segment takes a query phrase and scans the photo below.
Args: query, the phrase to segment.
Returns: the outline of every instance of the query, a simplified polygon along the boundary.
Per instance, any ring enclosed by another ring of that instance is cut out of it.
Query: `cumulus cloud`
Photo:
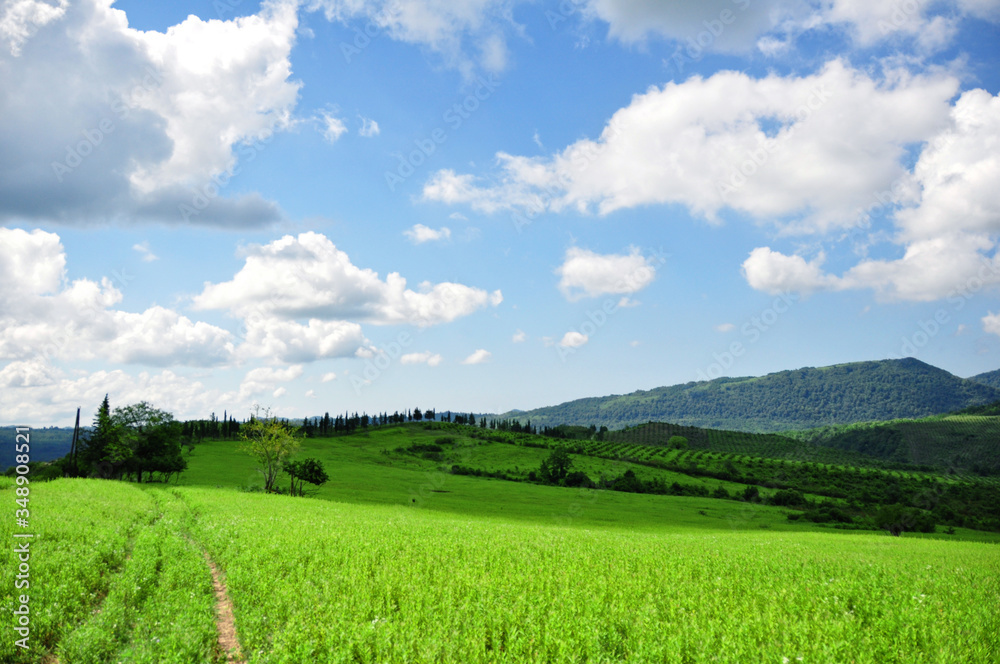
[[[234,349],[233,336],[227,331],[206,323],[192,320],[171,310],[156,305],[138,313],[114,309],[124,297],[112,281],[104,277],[100,283],[87,279],[67,280],[66,275],[66,255],[58,235],[38,230],[30,232],[19,229],[0,228],[0,246],[5,247],[0,257],[0,359],[24,361],[39,357],[79,360],[102,359],[116,362],[166,366],[176,365],[207,366],[222,364],[232,359]]]
[[[641,42],[656,36],[677,42],[677,51],[671,60],[682,72],[686,63],[699,60],[708,52],[747,52],[755,46],[766,54],[773,53],[778,43],[785,47],[798,36],[809,31],[841,31],[858,46],[867,48],[886,41],[905,41],[926,52],[939,50],[953,41],[960,20],[967,16],[995,22],[1000,21],[1000,4],[994,0],[960,0],[951,3],[899,2],[869,2],[865,0],[754,0],[692,0],[672,2],[638,2],[634,0],[589,0],[582,6],[587,16],[608,23],[611,38],[628,43]]]
[[[521,343],[526,341],[527,337],[526,333],[519,329],[512,335],[512,343]]]
[[[247,247],[244,267],[230,281],[206,285],[202,293],[193,299],[197,309],[223,309],[241,317],[260,316],[267,318],[290,319],[310,318],[322,321],[353,320],[378,324],[410,324],[422,327],[451,321],[487,306],[497,306],[502,300],[502,294],[449,282],[434,284],[423,282],[416,291],[407,288],[407,280],[397,273],[389,273],[384,281],[372,270],[359,268],[324,235],[308,232],[295,237],[286,236],[267,245]]]
[[[404,231],[404,235],[410,239],[415,244],[421,244],[426,242],[446,240],[451,237],[451,232],[449,228],[445,227],[438,229],[434,229],[418,223],[414,225],[411,229]]]
[[[871,2],[864,0],[833,0],[819,15],[823,25],[842,25],[860,46],[869,47],[888,39],[913,38],[924,51],[936,51],[950,43],[957,32],[958,16],[931,15],[928,10],[931,3]]]
[[[243,405],[238,402],[235,394],[207,388],[198,377],[169,370],[153,373],[144,371],[134,375],[122,370],[90,372],[82,376],[68,376],[61,370],[51,367],[43,360],[35,360],[10,363],[0,371],[0,386],[18,389],[0,389],[0,417],[5,423],[22,422],[44,422],[54,424],[72,425],[77,407],[82,407],[86,417],[94,412],[106,394],[111,394],[112,407],[145,400],[171,412],[179,419],[205,417],[205,403],[217,408],[229,408],[230,412]]]
[[[370,35],[386,34],[395,40],[420,46],[440,55],[446,64],[470,75],[477,67],[496,72],[505,69],[507,62],[505,32],[519,29],[512,19],[512,6],[517,0],[457,0],[449,2],[434,0],[375,0],[364,2],[357,0],[311,0],[303,4],[309,11],[322,11],[328,20],[363,25]],[[345,44],[341,49],[348,62],[360,55],[361,49],[353,44]]]
[[[867,204],[873,192],[886,188],[906,173],[904,162],[909,144],[925,140],[946,126],[958,80],[941,72],[918,75],[896,70],[879,79],[835,59],[813,75],[754,78],[741,72],[724,71],[707,78],[695,77],[635,95],[629,105],[615,113],[597,139],[582,139],[549,158],[497,154],[500,172],[489,186],[475,176],[443,169],[432,176],[423,189],[424,199],[467,205],[487,213],[501,210],[557,212],[569,208],[603,214],[650,204],[681,204],[708,220],[717,220],[720,212],[727,208],[792,229],[817,231],[854,224],[857,209]]]
[[[577,247],[572,247],[566,252],[563,264],[555,271],[560,277],[558,288],[568,300],[574,301],[587,297],[596,297],[607,294],[633,294],[649,285],[655,277],[655,268],[640,252],[638,248],[632,247],[628,254],[611,254],[603,255]]]
[[[429,366],[434,367],[438,365],[443,361],[443,357],[439,354],[434,354],[429,351],[405,354],[400,357],[401,364],[426,364]]]
[[[319,123],[321,133],[328,142],[333,143],[337,141],[343,134],[347,132],[347,128],[342,119],[336,117],[332,112],[325,111],[320,113],[317,119]]]
[[[311,319],[305,324],[270,316],[249,317],[245,321],[246,337],[238,352],[241,357],[268,358],[283,362],[304,362],[327,358],[355,357],[360,349],[370,348],[370,342],[364,337],[360,324],[348,321]]]
[[[585,5],[588,15],[608,23],[610,36],[623,42],[632,43],[642,41],[654,36],[675,40],[684,46],[692,42],[698,49],[692,51],[696,57],[703,51],[747,51],[753,47],[759,35],[768,32],[793,17],[807,17],[809,10],[808,4],[801,0],[766,0],[751,2],[747,0],[708,0],[669,2],[637,2],[633,0],[588,0]]]
[[[744,264],[744,273],[751,286],[764,290],[872,289],[884,300],[930,301],[1000,283],[1000,266],[996,238],[1000,230],[1000,202],[996,195],[996,183],[1000,181],[1000,158],[995,147],[1000,143],[1000,98],[980,89],[964,92],[952,108],[948,123],[936,134],[929,136],[911,172],[906,173],[882,196],[891,207],[891,216],[897,230],[891,240],[902,248],[902,256],[894,259],[865,259],[838,277],[822,273],[820,259],[809,262],[798,256],[786,256],[767,248],[756,249]],[[864,231],[866,219],[861,218],[857,230]]]
[[[765,247],[753,250],[742,266],[744,276],[751,287],[773,294],[790,291],[809,292],[835,287],[838,282],[836,278],[824,273],[821,267],[823,260],[822,255],[809,263],[799,255],[788,256]]]
[[[589,337],[586,335],[576,331],[569,331],[563,336],[558,345],[563,348],[577,348],[583,346],[589,341]]]
[[[300,377],[303,373],[303,365],[294,365],[284,368],[261,367],[248,371],[240,385],[239,392],[240,398],[245,398],[277,389],[280,383],[287,383]]]
[[[290,0],[265,3],[259,14],[222,21],[191,17],[161,33],[130,28],[124,11],[112,8],[110,0],[83,0],[49,5],[31,0],[4,3],[0,17],[0,41],[7,40],[10,56],[0,50],[4,79],[0,96],[0,219],[44,219],[73,223],[124,218],[256,227],[282,218],[277,206],[255,194],[205,196],[206,187],[224,185],[236,173],[240,156],[255,153],[272,134],[289,126],[300,84],[291,81],[290,55],[297,25],[296,3]]]
[[[1000,151],[996,148],[1000,142],[1000,96],[993,96],[981,88],[964,92],[951,110],[950,124],[930,140],[922,151],[911,176],[920,192],[915,204],[898,211],[896,218],[904,240],[928,239],[957,231],[979,234],[1000,233],[1000,199],[995,188],[1000,179]]]
[[[996,314],[991,312],[982,318],[983,328],[985,332],[1000,336],[1000,313]]]
[[[719,332],[724,333],[730,332],[734,330],[736,326],[731,323],[724,323],[715,326],[715,330]]]
[[[481,364],[487,362],[492,357],[492,353],[484,349],[478,349],[462,361],[462,364],[469,365]]]
[[[0,8],[0,39],[6,43],[11,55],[16,57],[21,54],[21,48],[37,29],[64,16],[69,0],[57,0],[56,5],[37,0],[12,0],[4,3]]]
[[[41,387],[51,385],[56,382],[57,372],[42,359],[37,358],[29,361],[15,361],[0,369],[0,387],[10,388],[31,387]]]

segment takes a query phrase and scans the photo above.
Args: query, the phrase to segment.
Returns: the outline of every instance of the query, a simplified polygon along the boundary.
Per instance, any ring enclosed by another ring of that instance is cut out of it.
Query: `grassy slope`
[[[540,524],[574,524],[583,527],[616,527],[648,531],[712,528],[723,529],[771,528],[777,530],[809,530],[806,525],[785,519],[786,511],[772,507],[701,498],[640,495],[609,491],[588,491],[455,475],[436,470],[437,464],[413,458],[390,458],[379,451],[422,440],[431,441],[441,433],[425,432],[416,427],[395,427],[400,433],[389,431],[363,436],[306,440],[298,456],[320,458],[333,479],[313,493],[316,498],[340,502],[375,505],[393,505],[480,517],[497,517]],[[236,488],[262,484],[253,460],[238,451],[232,441],[204,441],[188,459],[189,469],[179,479],[180,485]],[[503,445],[506,450],[535,452],[539,464],[547,451]],[[496,453],[483,445],[484,454]]]
[[[32,558],[33,651],[16,652],[9,638],[0,645],[0,660],[27,664],[51,660],[49,651],[62,663],[125,661],[164,664],[212,663],[211,588],[201,548],[225,571],[239,635],[250,664],[314,662],[463,662],[683,662],[810,661],[897,662],[992,662],[1000,653],[1000,618],[994,609],[1000,593],[1000,553],[995,545],[838,533],[724,531],[681,521],[661,521],[653,533],[602,527],[586,514],[563,525],[531,523],[532,519],[486,515],[470,492],[462,514],[398,505],[360,505],[196,487],[164,488],[98,480],[60,480],[33,486],[33,528],[40,536]],[[231,447],[202,455],[200,473],[221,462],[237,465]],[[12,607],[12,585],[0,589],[0,606]],[[0,559],[0,574],[11,579],[13,558]],[[10,540],[11,519],[0,521],[0,536]],[[12,482],[0,480],[0,498],[10,498]],[[662,502],[684,505],[684,499],[663,497]]]
[[[317,498],[347,503],[397,505],[461,515],[496,517],[540,524],[574,524],[584,527],[612,527],[654,532],[697,529],[767,529],[785,531],[830,531],[807,521],[787,521],[788,509],[700,497],[666,496],[563,488],[456,475],[440,471],[438,463],[390,451],[416,443],[431,443],[444,433],[410,424],[342,437],[306,439],[298,456],[320,458],[332,479],[313,494]],[[253,462],[233,441],[204,441],[188,459],[189,469],[179,478],[179,484],[237,488],[263,484]],[[537,468],[548,450],[492,443],[467,447],[458,460],[465,465],[475,464],[490,469]],[[731,491],[742,491],[745,485],[691,477],[617,461],[576,456],[574,464],[595,477],[602,472],[617,476],[630,467],[643,479],[654,474],[684,484],[704,483],[707,487],[725,486]],[[926,536],[988,541],[1000,541],[1000,534],[958,528],[954,536],[935,534]],[[287,485],[284,475],[278,484]]]

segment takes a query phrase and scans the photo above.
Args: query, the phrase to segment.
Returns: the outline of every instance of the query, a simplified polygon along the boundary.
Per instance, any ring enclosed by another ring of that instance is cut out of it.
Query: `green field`
[[[994,662],[1000,659],[1000,535],[970,530],[893,538],[879,532],[843,531],[787,517],[791,509],[729,500],[561,487],[446,472],[452,462],[520,479],[543,460],[550,450],[472,437],[473,430],[410,424],[339,437],[306,439],[298,456],[321,458],[332,478],[309,498],[261,494],[255,464],[232,440],[207,440],[193,448],[186,473],[169,485],[72,478],[31,484],[30,651],[15,647],[13,632],[0,644],[0,661],[16,663],[223,662],[210,563],[226,586],[244,662]],[[716,487],[721,482],[613,458],[580,456],[573,463],[595,476],[620,474],[627,469]],[[438,461],[406,450],[444,436],[455,438]],[[19,593],[9,582],[0,595],[4,612],[17,610]],[[13,507],[14,483],[0,477],[0,493]],[[17,561],[3,558],[3,579],[14,579]],[[2,520],[0,535],[12,542],[13,518]]]

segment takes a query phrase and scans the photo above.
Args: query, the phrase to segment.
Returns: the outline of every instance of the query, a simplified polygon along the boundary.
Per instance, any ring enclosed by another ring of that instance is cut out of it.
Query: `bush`
[[[442,452],[443,448],[436,444],[427,444],[413,443],[405,450],[412,453]]]
[[[668,449],[673,449],[684,450],[688,449],[688,441],[686,437],[680,436],[672,436],[668,441]]]
[[[563,482],[564,486],[569,487],[576,487],[593,488],[595,485],[589,476],[585,473],[581,471],[574,471],[567,474]],[[529,480],[534,473],[529,473]]]
[[[783,506],[798,506],[805,505],[805,498],[801,492],[794,490],[779,490],[771,497],[769,501],[772,505]]]

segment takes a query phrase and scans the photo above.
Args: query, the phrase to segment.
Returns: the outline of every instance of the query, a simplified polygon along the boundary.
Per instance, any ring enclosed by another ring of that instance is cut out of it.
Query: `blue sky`
[[[756,375],[797,367],[912,355],[963,377],[1000,367],[1000,195],[1000,1],[882,2],[787,0],[647,3],[630,0],[375,0],[146,2],[94,0],[0,1],[0,294],[0,423],[68,424],[79,405],[89,417],[107,392],[115,406],[146,399],[184,419],[228,411],[244,417],[257,402],[287,416],[414,407],[497,412],[728,375]]]

